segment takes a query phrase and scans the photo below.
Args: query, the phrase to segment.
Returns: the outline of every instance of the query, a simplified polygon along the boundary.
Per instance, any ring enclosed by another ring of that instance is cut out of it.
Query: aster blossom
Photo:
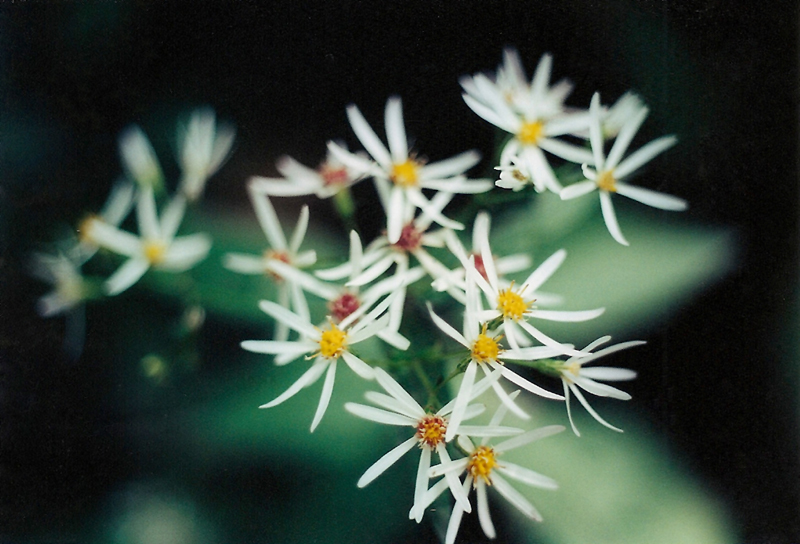
[[[279,305],[292,309],[303,317],[309,318],[308,305],[300,284],[294,280],[294,271],[313,265],[316,261],[316,252],[312,250],[300,251],[309,224],[309,214],[308,205],[302,207],[295,227],[288,242],[275,210],[267,196],[248,185],[248,191],[259,224],[271,247],[260,255],[253,255],[238,253],[229,253],[224,256],[223,265],[230,270],[244,274],[265,274],[274,280],[277,287],[277,299]],[[276,340],[287,340],[290,329],[284,324],[278,322],[275,335]],[[318,287],[317,292],[322,288]]]
[[[363,116],[356,105],[347,106],[347,115],[352,129],[373,160],[373,162],[348,152],[334,142],[327,143],[330,151],[343,163],[372,176],[387,217],[387,236],[390,243],[395,243],[400,239],[407,203],[429,213],[434,221],[445,228],[462,229],[463,225],[442,215],[439,210],[433,210],[430,201],[423,193],[423,189],[459,194],[472,194],[485,192],[491,189],[492,183],[488,180],[469,180],[463,174],[480,161],[480,154],[475,151],[468,151],[441,161],[426,163],[410,152],[403,119],[402,104],[399,97],[389,97],[385,110],[385,123],[388,145],[388,149],[374,131]]]
[[[375,367],[375,378],[388,395],[372,391],[366,393],[366,397],[379,407],[346,402],[345,408],[356,416],[379,423],[400,426],[408,426],[414,429],[413,435],[378,459],[358,480],[357,487],[365,487],[416,446],[421,451],[415,483],[414,503],[409,516],[420,523],[425,509],[419,507],[427,490],[432,454],[436,454],[442,462],[450,462],[444,437],[454,402],[450,402],[434,413],[425,410],[383,369]],[[462,425],[459,433],[474,436],[504,436],[522,433],[520,429],[505,427],[474,426]],[[452,473],[446,477],[452,493],[467,511],[471,511],[471,507],[456,475]],[[473,399],[487,389],[500,376],[498,371],[477,383],[473,395]],[[467,409],[465,418],[469,419],[482,413],[485,408],[479,404],[470,404]]]
[[[353,325],[356,315],[352,314],[337,324],[330,320],[325,328],[318,328],[308,320],[271,301],[262,300],[259,307],[269,316],[299,333],[300,337],[293,341],[270,340],[242,342],[241,347],[250,352],[275,355],[275,365],[285,365],[305,355],[307,360],[313,360],[311,367],[291,386],[284,393],[259,408],[269,408],[279,405],[314,383],[325,373],[325,378],[319,403],[311,425],[312,433],[320,422],[328,406],[333,389],[337,364],[341,358],[351,370],[364,379],[371,380],[374,376],[373,368],[349,350],[352,346],[369,338],[386,329],[390,317],[384,313],[391,302],[389,296]],[[400,349],[406,349],[410,343],[398,333],[394,333],[392,344]]]
[[[677,197],[628,184],[624,180],[658,155],[673,146],[678,140],[673,136],[666,136],[655,139],[623,159],[625,153],[634,137],[649,113],[649,109],[643,106],[636,110],[630,110],[630,116],[620,130],[607,156],[604,152],[604,140],[601,126],[603,115],[600,104],[600,96],[596,92],[592,99],[590,110],[591,114],[590,139],[593,158],[583,165],[583,173],[587,179],[564,188],[560,193],[562,199],[572,199],[598,190],[604,220],[609,232],[619,244],[630,245],[622,233],[616,217],[611,195],[617,193],[652,207],[672,211],[681,211],[687,208],[686,201]],[[589,161],[595,168],[588,166]]]
[[[497,445],[489,445],[489,437],[483,438],[477,447],[467,436],[462,435],[458,436],[458,444],[467,453],[466,457],[434,466],[428,471],[431,476],[445,475],[452,472],[465,474],[463,485],[464,493],[474,488],[476,493],[478,518],[482,529],[488,538],[495,538],[496,533],[489,509],[487,492],[487,488],[493,488],[521,513],[530,519],[542,522],[542,516],[534,506],[505,479],[507,477],[533,487],[551,490],[558,489],[558,484],[553,479],[525,467],[502,459],[503,455],[509,451],[561,432],[566,428],[560,425],[552,425],[532,430],[505,440]],[[457,501],[453,508],[449,522],[445,539],[446,544],[454,544],[465,508]],[[498,426],[507,412],[507,407],[501,404],[491,421],[489,426]],[[444,490],[443,486],[434,486],[424,497],[424,504],[429,504]]]
[[[232,126],[217,123],[215,112],[210,108],[201,108],[192,113],[187,125],[179,128],[177,136],[179,153],[178,158],[182,173],[181,179],[179,183],[179,191],[183,193],[189,201],[196,201],[203,193],[207,180],[216,173],[228,158],[235,139],[236,132]]]
[[[541,59],[534,74],[526,99],[509,100],[501,87],[485,75],[463,76],[460,80],[464,92],[462,96],[467,105],[480,117],[512,135],[501,151],[500,166],[507,167],[515,161],[521,162],[538,192],[549,190],[557,193],[562,189],[545,155],[545,151],[567,161],[580,164],[591,160],[591,152],[558,138],[567,135],[579,136],[588,126],[589,119],[585,112],[568,110],[563,103],[572,89],[571,83],[561,82],[551,87],[549,81],[553,58],[546,53]]]
[[[86,236],[98,245],[129,258],[105,282],[104,287],[106,294],[112,296],[123,292],[135,283],[151,268],[175,272],[187,271],[206,257],[211,246],[211,239],[204,233],[175,237],[182,221],[187,201],[182,195],[177,195],[170,200],[164,208],[159,219],[153,188],[148,186],[141,189],[136,204],[136,215],[139,228],[139,237],[96,218],[84,224],[87,231]]]
[[[316,169],[304,165],[288,155],[281,156],[276,163],[276,168],[283,178],[255,176],[250,179],[250,186],[257,191],[272,196],[303,196],[312,194],[323,199],[331,197],[348,188],[364,178],[364,171],[342,162],[335,154],[328,150],[326,157]],[[343,144],[336,144],[340,147],[344,150]]]
[[[577,436],[581,436],[572,417],[570,401],[570,393],[574,395],[595,420],[608,428],[618,432],[623,432],[620,428],[613,426],[603,419],[590,405],[579,389],[582,389],[597,396],[614,398],[620,400],[630,400],[631,396],[627,393],[609,385],[596,381],[622,381],[633,380],[636,376],[636,372],[628,369],[611,367],[591,367],[587,368],[583,366],[599,358],[624,349],[645,344],[645,341],[630,341],[616,344],[594,352],[592,350],[608,342],[612,337],[604,336],[594,341],[584,348],[582,355],[572,357],[558,364],[554,368],[562,380],[568,416],[573,431]]]

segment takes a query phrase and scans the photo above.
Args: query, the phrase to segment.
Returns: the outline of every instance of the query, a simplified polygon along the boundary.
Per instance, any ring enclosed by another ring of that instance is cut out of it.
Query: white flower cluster
[[[56,255],[34,253],[31,264],[32,274],[53,285],[53,290],[40,299],[38,307],[41,315],[52,316],[75,309],[88,299],[119,294],[131,287],[151,268],[179,272],[190,269],[206,257],[211,246],[211,238],[205,233],[177,236],[188,204],[201,196],[207,180],[217,172],[229,155],[236,134],[232,127],[217,124],[214,112],[206,108],[192,113],[186,126],[178,129],[178,161],[181,173],[178,189],[173,196],[164,196],[164,175],[152,145],[138,125],[127,128],[119,138],[119,150],[126,175],[114,187],[100,214],[87,216],[78,226],[77,235],[62,245]],[[122,265],[98,286],[95,281],[85,278],[80,270],[101,248],[126,258]],[[121,226],[134,208],[137,234],[124,230]],[[159,211],[158,200],[164,201]]]
[[[274,339],[243,341],[244,350],[273,355],[277,366],[304,359],[310,366],[291,387],[261,408],[277,406],[325,376],[311,431],[319,425],[330,403],[339,359],[361,378],[376,381],[382,391],[367,392],[368,405],[348,402],[345,408],[356,416],[379,423],[410,428],[407,439],[378,459],[357,482],[365,487],[413,448],[420,453],[409,517],[419,522],[430,504],[447,489],[455,501],[445,540],[454,543],[464,512],[471,512],[470,489],[476,492],[479,522],[488,538],[495,535],[487,503],[487,487],[492,487],[530,519],[542,519],[534,507],[505,477],[531,486],[555,490],[554,480],[501,458],[505,452],[564,430],[563,426],[553,425],[527,431],[500,425],[508,410],[525,420],[529,417],[517,391],[506,390],[509,385],[541,397],[565,402],[570,427],[579,436],[569,403],[573,395],[600,424],[620,432],[592,409],[581,391],[626,401],[631,396],[603,382],[634,379],[635,373],[627,369],[587,366],[603,356],[644,342],[627,342],[593,351],[610,340],[606,335],[582,349],[544,334],[538,326],[541,321],[580,322],[601,316],[603,308],[574,311],[550,309],[562,302],[560,296],[539,290],[566,260],[566,251],[560,249],[534,268],[528,255],[497,256],[490,246],[490,214],[480,212],[471,224],[472,248],[467,251],[456,233],[466,226],[444,214],[454,195],[484,193],[496,186],[517,191],[531,184],[536,191],[553,191],[568,200],[597,189],[607,229],[616,240],[626,246],[610,200],[614,192],[660,209],[679,210],[686,207],[684,200],[629,185],[624,180],[677,141],[672,136],[660,138],[625,156],[648,111],[634,94],[627,94],[608,109],[595,94],[588,109],[580,110],[564,105],[572,85],[564,81],[550,86],[551,56],[545,54],[529,83],[516,52],[508,49],[495,77],[481,74],[461,79],[465,102],[477,115],[511,134],[500,155],[499,180],[469,178],[467,172],[481,160],[476,150],[428,163],[408,143],[400,98],[389,98],[385,110],[386,142],[379,137],[355,105],[346,107],[350,126],[366,152],[353,153],[337,142],[329,142],[327,159],[315,170],[286,157],[279,159],[278,170],[285,178],[252,177],[247,188],[270,247],[261,255],[227,254],[224,265],[239,273],[265,273],[279,284],[277,301],[261,301],[260,308],[277,323]],[[386,219],[384,233],[363,246],[360,235],[351,231],[349,259],[331,268],[315,269],[315,251],[300,250],[310,217],[304,206],[288,243],[270,198],[309,195],[325,198],[348,193],[354,184],[371,177]],[[414,310],[428,316],[452,352],[445,354],[406,336],[403,318]],[[563,188],[550,163],[552,157],[581,166],[586,180]],[[358,356],[358,344],[374,336],[387,344],[385,360],[365,360]],[[563,396],[531,381],[525,367],[562,380]],[[491,391],[500,406],[486,425],[467,424],[487,409],[478,401]],[[407,390],[396,380],[414,365],[423,390]],[[307,295],[327,300],[327,315],[310,315]],[[450,378],[462,376],[455,398],[444,399]],[[458,328],[439,314],[442,310],[463,320]],[[521,284],[507,279],[507,275],[528,271]],[[426,395],[424,407],[413,394]]]

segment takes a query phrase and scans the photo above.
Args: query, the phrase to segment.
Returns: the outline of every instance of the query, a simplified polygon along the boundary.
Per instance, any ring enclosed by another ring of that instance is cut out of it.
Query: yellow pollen
[[[401,163],[397,163],[393,164],[390,179],[396,184],[402,187],[407,187],[416,186],[418,179],[418,168],[419,164],[411,159],[408,159]]]
[[[474,341],[471,352],[472,359],[480,363],[495,361],[502,350],[495,339],[486,334],[486,325],[484,325],[483,332],[479,334],[477,339]]]
[[[611,192],[616,192],[616,181],[614,177],[614,173],[613,169],[602,172],[599,174],[596,180],[596,184],[599,189],[605,190]]]
[[[524,123],[517,134],[518,139],[524,144],[529,145],[536,145],[543,136],[544,134],[544,125],[538,121],[532,122]]]
[[[475,482],[479,477],[484,480],[487,485],[491,485],[490,475],[493,468],[497,466],[497,461],[493,449],[487,446],[479,446],[470,456],[467,466],[468,471]]]
[[[144,243],[143,251],[145,257],[152,265],[156,265],[162,262],[165,256],[167,248],[163,242],[159,240],[151,240]]]
[[[347,340],[347,333],[337,328],[336,324],[331,323],[331,329],[322,332],[319,342],[320,346],[320,350],[319,354],[327,358],[338,358],[345,349]]]
[[[525,302],[522,296],[513,291],[513,283],[511,288],[500,291],[498,295],[498,305],[497,309],[502,312],[504,317],[516,320],[520,320],[525,312],[528,308],[529,304]]]
[[[92,227],[95,222],[101,220],[95,215],[89,215],[81,221],[78,225],[77,230],[78,236],[80,241],[87,243],[93,243],[91,232],[92,231]]]
[[[431,449],[435,449],[437,445],[443,443],[447,428],[445,420],[441,417],[436,415],[427,415],[418,422],[416,436],[419,441],[419,447],[427,446]]]

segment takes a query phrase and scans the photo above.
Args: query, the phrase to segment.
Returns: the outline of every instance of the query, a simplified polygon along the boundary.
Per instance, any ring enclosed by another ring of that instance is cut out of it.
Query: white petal
[[[503,375],[506,379],[530,392],[543,397],[558,400],[563,400],[562,396],[551,392],[531,382],[503,365],[502,369]]]
[[[494,450],[498,453],[506,452],[538,440],[545,438],[563,431],[566,427],[559,425],[551,425],[535,429],[527,432],[504,441],[494,446]]]
[[[587,181],[578,182],[562,189],[559,194],[562,200],[567,200],[579,197],[589,193],[598,188],[594,181],[586,180]]]
[[[149,262],[142,258],[133,258],[128,260],[113,274],[105,281],[104,288],[107,295],[112,296],[116,295],[126,290],[139,280],[150,267]]]
[[[652,141],[647,144],[633,153],[624,160],[616,167],[615,172],[617,179],[623,179],[654,158],[659,154],[668,149],[677,143],[677,139],[673,136],[665,136]]]
[[[401,385],[390,376],[384,369],[377,367],[375,370],[375,379],[389,394],[403,405],[405,409],[404,413],[412,414],[418,419],[425,417],[425,411]]]
[[[445,436],[445,441],[449,442],[457,434],[458,428],[463,418],[466,406],[471,396],[471,392],[475,379],[477,364],[472,360],[468,365],[464,374],[460,388],[456,398],[456,402],[452,413],[450,419]]]
[[[604,170],[604,140],[601,127],[601,110],[600,97],[599,93],[595,93],[592,98],[590,106],[591,120],[589,128],[590,130],[590,140],[593,157],[593,165],[599,171]]]
[[[183,194],[179,194],[172,198],[162,213],[160,227],[160,231],[162,239],[167,240],[172,240],[177,232],[183,219],[186,208],[186,198]]]
[[[430,303],[426,303],[431,317],[434,322],[442,331],[465,347],[470,349],[470,347],[464,336],[449,324],[433,312]]]
[[[207,256],[212,244],[210,237],[202,233],[191,235],[178,238],[172,241],[164,257],[162,262],[158,263],[157,268],[175,271],[183,271],[192,267]]]
[[[605,308],[597,308],[599,309],[580,311],[562,311],[540,310],[532,310],[524,314],[530,317],[560,322],[580,322],[590,320],[596,318],[604,313]]]
[[[538,521],[542,521],[542,516],[532,504],[521,494],[516,490],[498,474],[493,474],[492,479],[493,485],[498,492],[516,508],[522,513],[529,518]]]
[[[265,194],[255,192],[249,185],[248,190],[257,218],[262,229],[272,248],[277,251],[285,251],[287,248],[287,243],[280,223],[273,207],[269,199]]]
[[[594,380],[613,381],[624,381],[631,380],[636,378],[636,372],[629,369],[610,367],[592,367],[588,368],[582,368],[580,371],[580,375]]]
[[[306,233],[309,221],[309,209],[307,205],[304,205],[301,209],[297,223],[288,246],[289,254],[293,254],[297,253]]]
[[[430,467],[431,451],[428,447],[422,447],[415,481],[414,500],[414,507],[411,508],[416,510],[415,519],[419,524],[424,514],[424,509],[415,506],[422,504],[429,480],[427,472]]]
[[[628,247],[629,244],[622,234],[616,216],[610,194],[604,190],[599,190],[602,213],[605,223],[612,237],[619,243]]]
[[[373,368],[359,358],[348,351],[343,351],[342,356],[346,364],[357,374],[364,379],[371,380],[374,376]]]
[[[450,158],[443,160],[430,163],[422,167],[422,173],[426,179],[437,179],[448,178],[457,175],[462,174],[474,166],[479,162],[481,157],[480,153],[474,150],[470,150]]]
[[[507,461],[503,461],[501,465],[496,470],[516,480],[531,486],[547,489],[555,490],[559,487],[556,481],[539,473]]]
[[[404,125],[401,98],[394,96],[388,99],[385,110],[385,126],[390,153],[393,163],[398,164],[405,162],[408,158],[408,143]]]
[[[264,257],[235,253],[229,253],[224,255],[223,260],[223,266],[228,269],[235,272],[245,274],[261,274],[266,271]]]
[[[336,367],[336,363],[335,361],[329,364],[322,390],[318,406],[316,411],[310,428],[310,432],[313,432],[320,422],[329,404],[334,384]]]
[[[613,169],[620,165],[620,161],[633,138],[649,113],[648,107],[641,107],[636,114],[630,117],[620,130],[610,151],[605,165],[605,169]],[[618,177],[624,177],[622,174]]]
[[[479,521],[482,529],[488,538],[493,539],[496,537],[496,532],[491,519],[486,492],[486,484],[482,479],[478,479],[476,488],[477,500],[477,506]]]
[[[258,408],[270,408],[280,404],[295,395],[301,390],[317,381],[328,365],[327,361],[323,359],[318,359],[304,374],[283,393],[273,400],[263,405]]]
[[[688,205],[686,201],[680,198],[670,195],[635,186],[629,185],[621,182],[617,182],[616,187],[617,193],[652,207],[670,211],[682,211],[687,209]]]
[[[347,107],[347,117],[354,132],[368,153],[387,171],[391,169],[392,161],[389,152],[365,119],[358,108],[353,103]]]
[[[577,387],[571,386],[570,388],[580,402],[593,418],[600,423],[608,428],[617,432],[623,432],[623,430],[619,428],[612,425],[606,421],[590,406],[588,402],[580,391]]]
[[[284,323],[302,335],[315,339],[319,339],[321,333],[310,323],[284,307],[271,301],[263,300],[259,302],[259,308],[277,321]]]
[[[536,144],[542,149],[564,160],[578,164],[592,163],[595,159],[590,151],[582,147],[579,147],[563,141],[553,138],[543,138]]]

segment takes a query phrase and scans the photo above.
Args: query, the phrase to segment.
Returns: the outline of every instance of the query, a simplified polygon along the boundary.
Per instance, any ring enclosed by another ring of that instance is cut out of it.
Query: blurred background
[[[677,133],[680,144],[654,162],[641,184],[688,199],[691,208],[680,216],[620,203],[620,222],[634,244],[630,251],[615,245],[602,227],[595,200],[571,209],[580,218],[562,225],[547,200],[496,211],[507,252],[523,244],[538,261],[563,244],[570,252],[570,264],[548,289],[566,294],[574,309],[606,304],[609,312],[583,340],[608,332],[618,339],[646,339],[647,346],[618,355],[610,364],[637,369],[628,404],[596,402],[599,412],[627,430],[620,436],[581,416],[582,439],[564,434],[530,453],[534,468],[560,481],[560,491],[532,495],[546,522],[531,524],[492,504],[501,542],[729,542],[776,544],[800,541],[798,260],[797,8],[789,0],[751,7],[714,0],[514,2],[131,2],[3,3],[0,9],[0,537],[3,542],[436,542],[443,510],[417,526],[405,518],[413,487],[411,465],[389,472],[362,491],[354,487],[359,474],[392,445],[395,434],[344,414],[341,403],[359,398],[365,385],[340,372],[331,410],[314,436],[307,432],[318,392],[270,411],[257,410],[297,377],[274,372],[270,361],[241,351],[241,340],[266,338],[271,327],[255,305],[271,288],[223,270],[222,252],[264,247],[243,186],[250,175],[275,175],[274,159],[286,153],[313,167],[324,157],[325,141],[340,137],[356,148],[343,108],[354,101],[378,129],[388,95],[402,95],[407,129],[418,148],[434,161],[474,147],[485,154],[479,169],[488,174],[497,135],[461,101],[458,76],[497,68],[505,45],[518,48],[530,75],[543,52],[554,54],[553,79],[570,78],[576,85],[568,103],[585,107],[596,90],[608,104],[632,88],[652,109],[638,142]],[[39,318],[34,303],[48,288],[25,273],[30,253],[60,239],[88,212],[98,210],[121,171],[116,136],[132,122],[148,132],[169,180],[177,179],[175,123],[200,105],[210,105],[239,131],[234,155],[209,185],[195,225],[215,237],[215,252],[192,276],[205,317],[203,325],[173,297],[185,284],[158,275],[120,297],[87,306],[85,347],[77,361],[64,354],[65,320]],[[316,223],[308,243],[326,258],[336,258],[345,233],[323,202],[311,208]],[[542,424],[566,421],[561,407],[541,409]],[[462,535],[466,542],[484,538],[474,520],[466,520]],[[366,233],[382,219],[366,212],[358,220]],[[355,194],[362,209],[375,197],[366,189]],[[282,203],[291,219],[298,202]]]

